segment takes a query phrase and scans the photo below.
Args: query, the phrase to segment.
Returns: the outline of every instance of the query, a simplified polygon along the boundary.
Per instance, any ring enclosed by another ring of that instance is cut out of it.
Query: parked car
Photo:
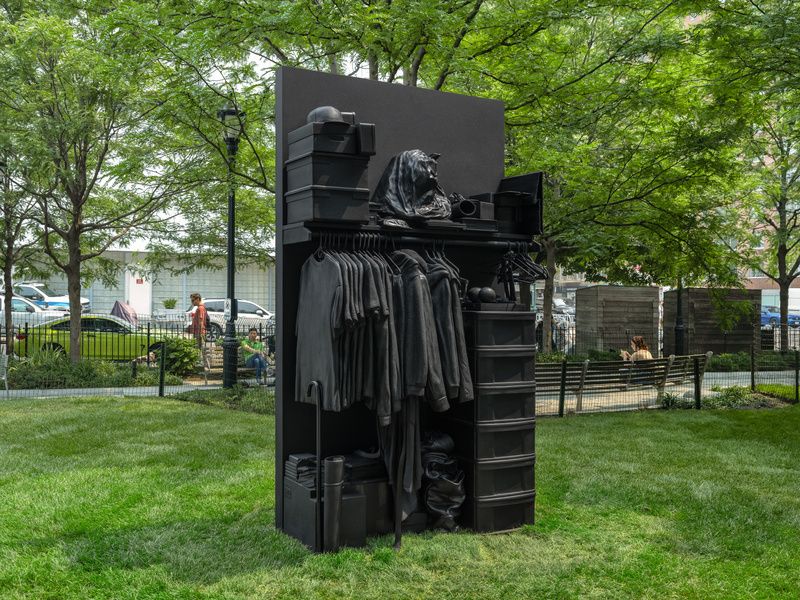
[[[50,289],[44,284],[40,282],[21,282],[13,286],[15,295],[23,297],[31,301],[42,308],[48,308],[69,311],[69,296],[64,294],[60,295]],[[82,313],[88,313],[91,307],[88,299],[81,297],[80,300]]]
[[[13,327],[18,330],[26,325],[33,326],[52,320],[69,315],[68,311],[53,309],[44,309],[32,302],[22,297],[13,297],[11,309]],[[5,297],[0,294],[0,326],[5,326]]]
[[[81,357],[96,358],[111,360],[130,360],[146,355],[150,351],[155,351],[166,334],[152,334],[149,339],[146,331],[137,328],[127,321],[111,315],[81,315]],[[70,317],[64,317],[28,329],[27,336],[23,331],[17,334],[17,352],[23,357],[38,351],[48,350],[69,353],[70,347]]]
[[[761,325],[776,327],[780,324],[780,311],[779,307],[771,306],[763,306],[761,312]],[[800,327],[800,314],[792,313],[788,313],[788,326],[795,328]]]
[[[242,329],[252,327],[267,329],[274,326],[274,314],[253,302],[244,300],[238,300],[237,335],[242,334]],[[207,335],[211,339],[223,336],[225,325],[224,307],[225,299],[215,298],[203,299],[211,324]],[[191,325],[191,318],[197,307],[193,306],[186,310],[187,320],[187,327]]]

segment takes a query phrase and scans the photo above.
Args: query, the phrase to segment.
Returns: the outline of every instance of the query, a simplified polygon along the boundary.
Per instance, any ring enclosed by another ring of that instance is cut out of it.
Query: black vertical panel
[[[332,105],[344,112],[356,112],[356,121],[376,124],[376,154],[369,162],[369,187],[374,188],[390,158],[402,151],[417,148],[430,153],[439,153],[439,179],[446,193],[458,192],[466,196],[496,190],[503,175],[504,137],[503,104],[497,101],[289,68],[278,71],[276,86],[276,222],[277,226],[276,287],[276,349],[279,369],[276,385],[276,458],[275,463],[276,527],[283,528],[283,465],[289,453],[314,450],[314,412],[313,406],[294,402],[295,387],[296,311],[299,295],[300,268],[316,247],[314,243],[284,244],[284,163],[288,157],[288,132],[305,124],[307,114],[317,106]],[[356,406],[340,414],[326,413],[323,420],[323,455],[349,451],[375,442],[375,420],[365,408]],[[464,255],[467,276],[478,285],[490,285],[492,278],[491,268],[500,251],[475,248],[469,256]]]

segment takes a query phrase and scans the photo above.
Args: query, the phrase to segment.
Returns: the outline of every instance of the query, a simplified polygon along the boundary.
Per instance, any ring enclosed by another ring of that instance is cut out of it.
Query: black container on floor
[[[535,490],[512,494],[501,494],[485,497],[468,496],[465,502],[461,519],[462,525],[477,532],[499,532],[515,530],[526,524],[534,524]]]
[[[285,194],[287,224],[300,222],[319,221],[365,223],[369,221],[369,190],[365,188],[341,188],[326,186],[308,186]]]
[[[287,533],[298,539],[308,547],[312,549],[316,548],[316,523],[317,519],[315,501],[316,493],[314,489],[306,487],[292,479],[286,478],[284,482],[284,492],[283,496],[286,508],[284,527]],[[365,545],[367,533],[366,499],[364,494],[344,492],[341,497],[341,509],[338,536],[339,546],[359,547]],[[325,500],[323,496],[323,509]]]
[[[494,346],[499,345],[532,346],[536,343],[535,336],[535,313],[531,312],[511,311],[464,311],[463,315],[464,319],[465,339],[468,346]]]
[[[330,186],[342,188],[368,188],[367,170],[369,158],[354,155],[323,153],[309,153],[286,162],[286,185],[287,193],[309,186]]]

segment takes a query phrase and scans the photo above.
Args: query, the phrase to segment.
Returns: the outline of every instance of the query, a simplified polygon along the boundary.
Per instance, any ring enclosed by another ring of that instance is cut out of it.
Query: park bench
[[[695,361],[698,368],[698,375],[701,383],[708,360],[712,353],[676,356],[631,362],[623,361],[596,361],[545,363],[537,363],[535,373],[536,393],[555,393],[564,394],[568,391],[575,395],[578,413],[582,410],[582,403],[584,392],[607,393],[631,391],[652,386],[657,392],[657,402],[661,401],[667,387],[681,385],[693,380],[695,371]]]

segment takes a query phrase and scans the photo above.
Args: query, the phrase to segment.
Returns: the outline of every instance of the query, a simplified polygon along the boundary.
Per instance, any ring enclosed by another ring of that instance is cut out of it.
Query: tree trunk
[[[369,79],[372,80],[378,80],[379,76],[379,66],[377,54],[373,51],[371,49],[368,53]]]
[[[543,296],[543,315],[542,328],[543,352],[551,352],[553,349],[552,344],[553,340],[552,333],[553,313],[554,279],[556,271],[556,243],[545,238],[543,245],[546,255],[545,265],[548,272],[549,276],[545,281]]]
[[[779,282],[780,321],[780,351],[787,351],[789,347],[789,340],[788,313],[789,291],[791,280],[782,278]]]
[[[14,339],[12,316],[12,310],[13,290],[12,286],[13,248],[6,246],[5,251],[3,274],[4,278],[4,310],[6,349],[6,353],[10,355],[13,353]]]
[[[69,299],[70,313],[70,342],[69,355],[72,363],[80,362],[81,352],[81,305],[80,301],[81,289],[81,283],[80,279],[81,269],[80,251],[77,239],[74,243],[69,243],[69,260],[65,273],[67,277],[67,283]]]

